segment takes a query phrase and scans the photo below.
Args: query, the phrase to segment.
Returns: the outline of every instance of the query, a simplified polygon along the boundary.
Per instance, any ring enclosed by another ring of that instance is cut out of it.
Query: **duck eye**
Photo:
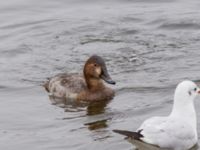
[[[94,66],[97,67],[97,64],[95,62]]]
[[[197,88],[194,88],[194,91],[197,91]]]

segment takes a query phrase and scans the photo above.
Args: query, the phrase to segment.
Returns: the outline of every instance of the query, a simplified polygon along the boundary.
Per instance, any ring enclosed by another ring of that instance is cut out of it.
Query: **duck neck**
[[[185,121],[189,123],[193,128],[195,131],[197,128],[197,123],[196,114],[194,106],[193,101],[194,100],[190,99],[189,100],[183,97],[179,97],[175,95],[174,99],[174,103],[172,111],[170,115],[172,117],[180,118],[180,119]]]
[[[90,78],[86,78],[86,80],[87,86],[90,91],[99,91],[105,88],[105,87],[102,81],[101,80],[101,79]]]

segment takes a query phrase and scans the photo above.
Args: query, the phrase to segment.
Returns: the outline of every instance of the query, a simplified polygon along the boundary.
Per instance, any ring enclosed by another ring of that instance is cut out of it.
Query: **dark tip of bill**
[[[115,81],[111,80],[107,80],[107,83],[115,85],[117,83]]]

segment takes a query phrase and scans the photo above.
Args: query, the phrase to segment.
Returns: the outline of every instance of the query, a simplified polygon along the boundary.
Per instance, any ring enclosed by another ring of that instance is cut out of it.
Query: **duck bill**
[[[116,82],[112,80],[110,76],[108,75],[109,76],[101,75],[101,79],[102,79],[106,82],[110,84],[116,84]]]
[[[106,69],[103,69],[102,73],[100,77],[102,79],[109,84],[115,84],[117,83],[113,80],[112,79],[108,73]]]

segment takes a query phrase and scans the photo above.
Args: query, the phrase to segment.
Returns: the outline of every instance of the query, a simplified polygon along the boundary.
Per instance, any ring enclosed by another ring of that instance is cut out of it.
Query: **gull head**
[[[177,117],[178,115],[178,118],[184,120],[192,126],[194,130],[196,130],[197,122],[196,118],[196,114],[194,104],[194,99],[200,94],[200,90],[198,86],[193,82],[188,80],[185,80],[178,84],[176,90],[175,89],[174,103],[172,111],[170,116],[173,117],[173,116]],[[197,136],[197,132],[195,132],[196,138]]]
[[[200,95],[200,90],[198,86],[193,82],[188,80],[184,80],[186,81],[183,81],[177,85],[177,87],[175,91],[175,100],[178,99],[180,99],[180,101],[185,101],[187,103],[188,101],[192,101],[198,96],[196,95]]]

